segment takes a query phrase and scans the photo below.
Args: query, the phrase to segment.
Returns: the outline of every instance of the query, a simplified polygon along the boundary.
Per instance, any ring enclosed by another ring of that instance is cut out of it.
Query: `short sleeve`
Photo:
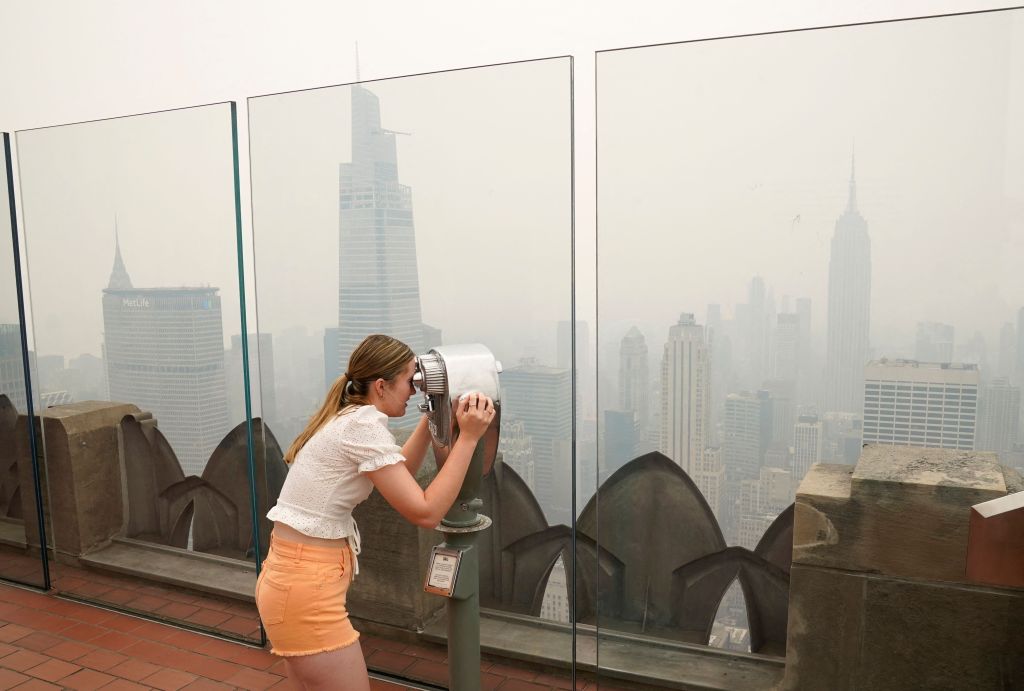
[[[364,413],[360,410],[348,426],[346,440],[360,473],[372,472],[384,467],[406,460],[386,424],[386,416],[370,406],[365,407],[372,409]]]

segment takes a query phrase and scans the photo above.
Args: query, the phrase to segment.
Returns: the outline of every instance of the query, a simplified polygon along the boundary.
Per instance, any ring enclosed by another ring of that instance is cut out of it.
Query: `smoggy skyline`
[[[1014,258],[1022,255],[1022,145],[1021,49],[1013,47],[1022,25],[1014,12],[664,46],[598,55],[600,348],[637,324],[655,348],[683,310],[705,322],[707,304],[719,304],[728,319],[753,276],[762,276],[780,308],[783,296],[811,298],[813,338],[820,343],[824,333],[829,239],[846,201],[850,157],[857,152],[859,206],[872,230],[871,348],[876,355],[909,347],[919,320],[956,325],[958,343],[980,331],[993,351],[1004,323],[1013,321],[1024,286]],[[476,340],[497,344],[512,355],[553,353],[555,322],[569,318],[569,188],[567,63],[555,60],[380,81],[369,85],[381,99],[383,127],[412,134],[396,136],[402,180],[413,189],[424,321],[443,330],[446,342]],[[123,253],[139,285],[215,285],[224,301],[225,339],[240,331],[226,105],[19,133],[22,196],[39,353],[98,354],[102,338],[97,295],[110,271],[115,216],[121,233]],[[257,270],[246,277],[259,294],[259,327],[270,334],[301,326],[313,333],[336,321],[338,165],[350,159],[347,86],[252,99],[248,118]],[[584,280],[575,286],[579,319],[585,317],[595,291]],[[953,40],[964,50],[955,56],[943,48]],[[75,291],[65,285],[72,267],[76,273]]]

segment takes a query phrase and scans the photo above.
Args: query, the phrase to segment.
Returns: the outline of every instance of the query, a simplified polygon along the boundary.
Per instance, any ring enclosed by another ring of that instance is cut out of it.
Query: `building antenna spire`
[[[857,211],[856,194],[855,165],[856,152],[855,151],[855,139],[852,146],[851,159],[851,168],[849,186],[848,211]]]

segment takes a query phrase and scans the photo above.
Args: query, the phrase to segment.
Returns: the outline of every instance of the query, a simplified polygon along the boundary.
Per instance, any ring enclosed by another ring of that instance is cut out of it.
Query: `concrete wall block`
[[[791,573],[791,590],[785,676],[782,689],[879,690],[913,690],[1008,689],[1024,687],[1024,591],[916,581],[795,564]]]
[[[794,534],[794,562],[896,576],[965,583],[969,517],[971,505],[1006,495],[1007,489],[996,455],[989,453],[872,445],[865,447],[857,467],[814,465],[797,494]]]
[[[790,574],[790,594],[786,657],[786,674],[781,688],[787,690],[828,688],[833,691],[845,691],[859,688],[856,683],[861,663],[861,646],[866,579],[864,575],[794,564]]]
[[[117,424],[124,415],[141,412],[135,405],[96,401],[86,401],[44,409],[40,414],[36,425],[41,425],[41,461],[47,484],[48,524],[52,533],[51,541],[58,555],[78,556],[105,545],[117,534],[123,524],[120,467],[117,434]],[[19,422],[19,456],[27,466],[30,455],[26,421],[23,417]]]
[[[868,577],[866,583],[862,645],[863,661],[858,687],[866,689],[1000,689],[1024,688],[1024,593],[981,586],[957,586]]]

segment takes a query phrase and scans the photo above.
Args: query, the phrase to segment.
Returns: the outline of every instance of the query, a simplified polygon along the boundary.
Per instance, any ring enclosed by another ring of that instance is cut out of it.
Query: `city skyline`
[[[707,444],[721,445],[726,396],[770,391],[773,436],[758,450],[783,463],[798,406],[814,405],[825,429],[830,408],[813,390],[790,393],[792,379],[808,372],[813,389],[827,369],[829,320],[835,316],[828,297],[829,240],[854,195],[845,174],[855,136],[858,165],[856,206],[871,223],[871,322],[853,333],[871,335],[869,357],[904,357],[917,346],[921,323],[954,326],[954,347],[982,352],[974,333],[980,323],[990,360],[997,342],[1002,361],[1021,280],[1009,267],[1020,237],[1008,232],[1015,220],[1011,182],[1019,176],[1016,142],[997,112],[957,104],[935,111],[933,85],[910,82],[905,94],[880,78],[892,65],[888,26],[756,39],[732,44],[715,82],[691,69],[693,61],[716,55],[724,43],[651,48],[647,57],[681,53],[656,68],[677,70],[676,91],[634,92],[638,62],[633,52],[599,56],[600,95],[618,94],[599,114],[602,172],[600,286],[604,299],[593,319],[570,310],[568,244],[560,244],[564,208],[555,209],[562,158],[549,155],[551,127],[510,127],[521,116],[545,113],[534,122],[549,125],[565,114],[559,94],[554,76],[536,91],[516,93],[514,79],[495,89],[483,70],[374,83],[387,109],[372,137],[393,145],[417,212],[415,269],[423,287],[421,319],[443,329],[449,343],[467,334],[491,344],[510,369],[526,355],[546,364],[557,360],[559,322],[595,324],[601,371],[580,370],[580,387],[597,377],[604,395],[615,397],[619,341],[633,327],[647,340],[656,383],[665,330],[682,311],[707,329],[713,386]],[[299,327],[315,336],[337,317],[338,163],[353,159],[353,96],[363,88],[344,87],[255,99],[249,103],[260,332],[282,337]],[[687,93],[720,93],[723,83],[755,97],[767,91],[731,69],[755,53],[767,61],[756,77],[778,90],[751,129],[746,109],[705,108],[713,101],[679,99]],[[998,63],[998,55],[970,55],[965,74],[987,76],[970,82],[967,103],[1017,103],[1014,83]],[[36,244],[36,227],[47,211],[38,192],[26,204],[32,263],[43,294],[62,278]],[[942,23],[924,22],[894,46],[911,43],[938,61],[950,35]],[[32,180],[40,161],[59,161],[60,146],[37,147],[50,133],[25,132],[26,183]],[[322,397],[322,389],[284,380],[298,394],[278,397],[297,416]],[[604,400],[581,409],[586,444],[599,444],[603,410],[614,407]],[[60,343],[79,317],[72,294],[68,299],[68,322],[40,324],[41,341]],[[158,214],[127,213],[134,234],[166,227]],[[495,67],[503,75],[540,75],[553,65],[562,79],[564,64]],[[867,97],[893,99],[893,116],[883,123],[872,119]],[[795,85],[788,70],[812,50],[823,56]],[[483,93],[505,99],[485,126],[478,107]],[[178,222],[176,247],[198,247],[190,225]],[[1008,39],[1004,27],[977,34],[1002,51]],[[72,237],[62,256],[87,256],[90,249]],[[949,134],[979,131],[977,139],[949,136],[935,147],[934,128]],[[300,362],[317,358],[315,348],[288,348]],[[227,233],[204,223],[201,231],[229,246]],[[522,130],[520,158],[502,140]],[[218,276],[236,264],[233,254],[221,251]],[[115,185],[126,200],[137,188],[120,176]],[[917,55],[901,68],[930,75]],[[190,254],[170,251],[184,274]],[[976,227],[969,253],[957,240]],[[807,100],[808,83],[830,98]],[[213,273],[198,282],[231,287]],[[441,85],[451,100],[432,98],[427,94]],[[94,163],[83,145],[68,149]],[[576,285],[577,297],[588,299],[586,285]],[[849,53],[859,56],[856,66],[842,62]],[[928,113],[928,128],[912,129]],[[707,132],[708,143],[688,135]]]

